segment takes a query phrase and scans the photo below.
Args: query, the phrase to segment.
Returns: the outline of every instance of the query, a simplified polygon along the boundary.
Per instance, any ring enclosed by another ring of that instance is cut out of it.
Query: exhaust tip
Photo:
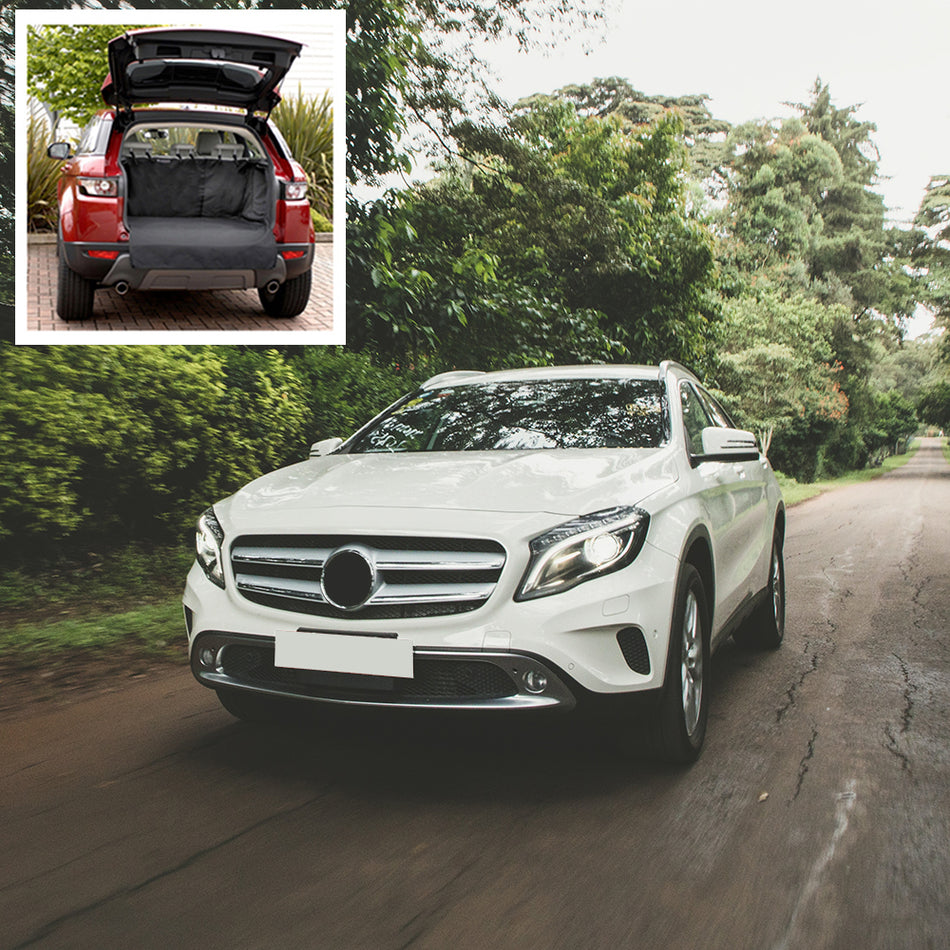
[[[279,290],[280,286],[280,282],[276,280],[272,280],[267,283],[266,287],[266,291],[271,294],[275,294]]]
[[[116,283],[114,288],[119,295],[124,295],[128,292],[129,288],[129,284],[124,280]]]

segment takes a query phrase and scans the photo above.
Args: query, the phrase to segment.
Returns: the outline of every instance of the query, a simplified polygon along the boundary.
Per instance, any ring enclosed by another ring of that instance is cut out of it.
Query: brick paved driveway
[[[317,242],[313,267],[313,288],[309,304],[303,313],[292,319],[270,318],[263,312],[256,290],[187,292],[171,291],[130,292],[123,297],[110,288],[96,290],[93,319],[85,321],[63,321],[55,312],[57,261],[55,243],[34,243],[29,243],[27,330],[32,331],[158,330],[163,331],[224,330],[263,331],[329,331],[333,329],[333,241]]]

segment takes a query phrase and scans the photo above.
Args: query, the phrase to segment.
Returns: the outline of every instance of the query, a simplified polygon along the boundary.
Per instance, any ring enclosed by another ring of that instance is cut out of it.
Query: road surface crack
[[[786,700],[776,711],[776,724],[780,723],[789,710],[795,705],[797,693],[807,677],[818,669],[819,661],[818,649],[812,649],[812,641],[806,641],[803,652],[807,659],[807,666],[800,674],[798,678],[786,691]]]
[[[918,688],[911,678],[910,671],[904,659],[899,655],[895,653],[893,655],[899,664],[903,681],[903,690],[902,694],[903,704],[899,729],[896,735],[891,724],[887,724],[884,730],[887,740],[883,747],[900,761],[902,770],[912,775],[910,758],[901,748],[901,740],[911,727],[914,715],[914,696]]]
[[[192,866],[208,856],[228,846],[274,821],[282,819],[314,804],[325,796],[325,792],[301,803],[278,811],[250,824],[232,835],[193,853],[184,858],[178,863],[155,874],[133,885],[119,888],[85,905],[74,909],[44,924],[30,936],[15,945],[13,950],[31,946],[43,940],[71,921],[93,912],[113,902],[136,894],[150,887],[160,881]]]
[[[442,895],[473,868],[479,862],[480,858],[475,858],[464,865],[450,878],[446,881],[430,895],[432,899],[430,905],[411,917],[400,929],[401,934],[415,926],[414,932],[400,945],[399,950],[405,950],[410,947],[426,932],[429,922],[435,914],[444,909]]]
[[[800,794],[805,777],[809,769],[809,764],[814,755],[816,742],[819,734],[817,728],[813,727],[812,734],[808,742],[806,752],[799,764],[796,786],[789,804],[795,801]]]

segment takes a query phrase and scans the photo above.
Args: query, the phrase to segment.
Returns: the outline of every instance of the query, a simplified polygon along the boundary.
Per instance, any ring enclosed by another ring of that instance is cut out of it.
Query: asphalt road
[[[0,723],[0,947],[156,947],[471,948],[766,948],[946,948],[950,942],[950,557],[950,469],[933,440],[895,474],[812,500],[790,511],[786,551],[789,607],[786,642],[778,652],[752,655],[728,645],[714,659],[715,695],[706,751],[687,772],[618,760],[597,732],[558,721],[335,720],[291,732],[237,724],[186,671],[173,670],[65,704],[41,703]]]

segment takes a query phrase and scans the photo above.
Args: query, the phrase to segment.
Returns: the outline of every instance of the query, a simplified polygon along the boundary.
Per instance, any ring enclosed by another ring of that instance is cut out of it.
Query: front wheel
[[[310,298],[312,282],[312,273],[309,269],[302,274],[285,281],[273,294],[264,288],[259,288],[259,298],[266,313],[270,316],[280,318],[293,318],[305,310]]]
[[[684,564],[677,581],[664,686],[649,731],[651,749],[657,758],[671,763],[684,765],[695,761],[702,749],[708,720],[710,651],[709,618],[704,586],[699,572],[690,564]]]

